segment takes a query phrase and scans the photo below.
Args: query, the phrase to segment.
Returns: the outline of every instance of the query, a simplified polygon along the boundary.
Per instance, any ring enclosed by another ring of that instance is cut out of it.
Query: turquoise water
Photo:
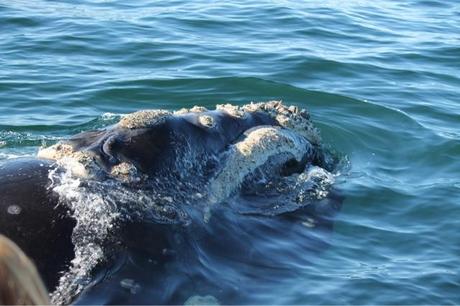
[[[460,244],[459,233],[460,153],[460,4],[455,1],[418,0],[368,2],[370,1],[271,1],[218,3],[202,1],[138,2],[107,1],[0,1],[0,159],[37,154],[39,146],[51,144],[74,133],[104,126],[116,121],[118,115],[146,108],[176,109],[196,105],[212,107],[217,103],[229,102],[235,104],[276,99],[308,109],[326,144],[349,164],[337,183],[345,198],[341,211],[336,218],[332,246],[308,259],[309,264],[296,266],[296,277],[280,280],[279,285],[251,292],[256,303],[309,304],[460,304]],[[289,241],[278,248],[293,246],[303,241]]]

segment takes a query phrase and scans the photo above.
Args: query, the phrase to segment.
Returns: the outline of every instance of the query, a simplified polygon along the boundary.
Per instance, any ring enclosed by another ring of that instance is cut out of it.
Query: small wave
[[[25,157],[30,157],[35,155],[31,153],[32,154],[17,153],[19,154],[12,153],[8,153],[0,152],[0,160],[7,159],[13,159]]]
[[[109,112],[107,112],[101,115],[101,120],[105,121],[109,121],[112,122],[114,120],[118,120],[124,115],[122,114],[117,114]]]

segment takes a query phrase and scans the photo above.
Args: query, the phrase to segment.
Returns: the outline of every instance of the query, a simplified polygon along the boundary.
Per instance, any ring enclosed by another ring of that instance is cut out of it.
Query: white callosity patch
[[[306,110],[300,110],[295,106],[287,107],[279,101],[272,101],[268,102],[252,103],[241,106],[237,106],[229,104],[217,105],[216,110],[227,112],[230,116],[243,117],[249,113],[256,112],[263,112],[268,114],[277,121],[280,126],[293,131],[304,137],[311,143],[315,145],[319,145],[321,141],[318,131],[314,128],[312,123]],[[74,151],[71,145],[63,143],[58,143],[47,148],[40,149],[38,153],[39,158],[58,160],[68,158],[74,161],[72,169],[74,175],[82,177],[94,176],[100,170],[93,157],[85,151]],[[123,128],[133,129],[151,126],[159,122],[172,115],[180,115],[190,113],[198,113],[207,112],[205,107],[195,106],[187,110],[186,108],[173,112],[166,110],[144,110],[123,116],[117,126]],[[128,182],[139,180],[139,176],[130,178],[126,175],[138,173],[133,170],[134,166],[130,164],[125,163],[112,171],[112,175]],[[205,126],[212,127],[216,124],[211,116],[203,115],[199,115],[199,122]]]
[[[216,106],[216,110],[224,111],[231,115],[235,117],[241,118],[245,115],[244,110],[240,107],[236,105],[228,104],[222,104]]]
[[[134,165],[130,163],[126,162],[122,162],[122,163],[116,165],[112,167],[110,174],[112,176],[120,180],[121,181],[128,183],[136,183],[141,181],[141,180],[146,178],[146,176],[142,175]]]
[[[208,109],[204,107],[200,106],[195,106],[189,109],[185,108],[183,108],[174,112],[175,115],[178,115],[190,113],[199,113],[208,111]]]
[[[300,110],[295,106],[286,106],[280,101],[272,101],[264,103],[265,102],[252,103],[242,106],[241,109],[245,112],[263,111],[269,114],[282,126],[298,133],[307,139],[313,144],[320,145],[321,139],[318,130],[314,127],[309,114],[305,109]]]
[[[75,153],[75,152],[72,147],[72,146],[66,144],[58,143],[56,144],[46,148],[40,148],[39,153],[38,151],[37,157],[40,158],[58,160],[64,157],[66,157],[70,156]]]
[[[88,177],[95,172],[94,170],[99,168],[95,162],[93,158],[88,152],[82,151],[75,151],[71,145],[60,143],[58,143],[49,147],[40,149],[37,155],[39,158],[56,160],[59,165],[64,165],[74,176],[81,177]]]
[[[201,124],[208,127],[213,127],[215,126],[214,119],[210,116],[205,115],[200,115],[199,118],[200,125]]]
[[[85,179],[94,178],[101,172],[101,168],[96,162],[93,156],[89,152],[83,151],[75,151],[72,146],[67,144],[58,143],[49,147],[40,149],[37,155],[39,158],[56,160],[58,165],[70,171],[74,177],[85,178]],[[122,163],[115,165],[111,168],[110,175],[124,182],[133,183],[141,181],[144,177],[133,164],[126,162],[122,162]]]
[[[318,131],[312,124],[309,113],[303,109],[299,110],[299,108],[295,106],[286,106],[280,101],[272,101],[267,102],[252,103],[241,106],[237,106],[229,104],[217,105],[215,109],[224,111],[233,116],[239,117],[243,117],[245,114],[255,112],[263,112],[268,114],[278,122],[281,126],[297,132],[308,140],[313,144],[318,145],[322,142]]]
[[[143,110],[130,114],[126,115],[122,118],[118,124],[119,127],[131,129],[148,127],[162,120],[167,117],[172,115],[171,111],[163,110]]]
[[[231,195],[241,184],[246,176],[251,173],[264,164],[272,157],[277,156],[283,156],[287,157],[281,162],[286,162],[293,157],[300,162],[307,152],[311,149],[308,141],[294,132],[280,127],[262,127],[254,130],[247,135],[245,139],[231,146],[227,153],[225,164],[221,170],[210,183],[210,196],[213,202],[219,202]]]

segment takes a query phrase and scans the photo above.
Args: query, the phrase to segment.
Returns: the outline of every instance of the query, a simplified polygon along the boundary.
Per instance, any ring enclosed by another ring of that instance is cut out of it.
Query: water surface
[[[252,302],[274,304],[460,304],[460,276],[459,204],[460,180],[460,89],[460,5],[455,0],[360,1],[310,1],[306,3],[291,1],[236,1],[228,3],[171,1],[126,3],[122,1],[0,1],[0,159],[36,154],[38,148],[78,132],[104,126],[116,121],[118,115],[146,108],[176,109],[200,104],[211,108],[216,104],[227,102],[235,104],[276,99],[308,109],[328,146],[349,165],[336,184],[346,196],[341,211],[336,218],[331,246],[308,259],[308,265],[296,266],[296,275],[286,278],[270,288],[239,288]],[[280,244],[278,248],[294,248],[303,242],[293,240]],[[290,259],[279,256],[280,263]]]

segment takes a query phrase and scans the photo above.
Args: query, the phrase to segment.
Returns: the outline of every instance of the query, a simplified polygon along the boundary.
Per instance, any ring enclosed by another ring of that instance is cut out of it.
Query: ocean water
[[[253,101],[280,100],[309,110],[326,146],[345,164],[335,184],[344,198],[340,211],[334,218],[333,231],[327,247],[313,253],[302,253],[303,235],[288,235],[271,246],[281,265],[296,273],[274,273],[279,278],[260,286],[242,283],[236,291],[239,299],[219,300],[224,304],[231,301],[268,304],[460,304],[460,221],[460,34],[460,2],[453,0],[359,1],[239,1],[225,2],[199,1],[32,1],[0,1],[0,160],[35,155],[40,148],[79,132],[101,127],[116,122],[120,115],[146,108],[176,109],[198,105],[209,107],[222,103],[243,104]],[[208,260],[208,278],[221,282],[234,276],[235,270],[226,271],[226,261]],[[258,268],[260,280],[272,272]],[[283,249],[298,250],[295,256],[287,256]]]

